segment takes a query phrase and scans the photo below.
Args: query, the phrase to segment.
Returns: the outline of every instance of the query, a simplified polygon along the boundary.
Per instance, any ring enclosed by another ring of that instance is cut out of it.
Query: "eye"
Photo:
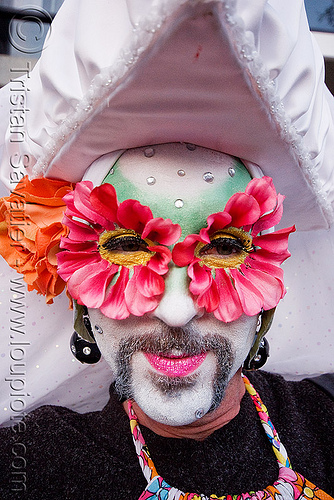
[[[238,240],[233,238],[219,237],[209,244],[200,249],[199,256],[209,255],[224,256],[239,254],[244,250],[242,243]]]
[[[195,256],[199,258],[202,262],[202,263],[211,268],[238,268],[245,260],[250,252],[254,251],[252,243],[252,239],[250,235],[241,229],[231,227],[223,231],[221,231],[213,235],[209,244],[199,243],[195,250]]]
[[[113,231],[106,231],[101,234],[98,245],[98,250],[102,258],[109,261],[110,263],[130,268],[136,265],[145,265],[150,260],[154,253],[147,248],[154,243],[147,239],[145,240],[133,230],[120,228]]]
[[[147,251],[148,243],[137,235],[135,236],[128,235],[124,236],[112,237],[106,241],[106,242],[99,246],[106,250],[110,250],[116,252],[128,252]]]

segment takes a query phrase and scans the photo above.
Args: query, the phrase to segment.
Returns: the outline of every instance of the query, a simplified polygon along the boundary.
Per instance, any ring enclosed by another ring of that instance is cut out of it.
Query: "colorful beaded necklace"
[[[290,462],[285,448],[280,441],[278,434],[270,419],[267,409],[260,397],[246,376],[243,375],[245,386],[254,403],[263,427],[272,447],[277,459],[279,470],[278,480],[263,490],[256,492],[243,493],[239,495],[227,495],[217,496],[213,494],[208,497],[202,494],[192,493],[186,493],[171,486],[159,475],[155,467],[147,447],[139,426],[137,417],[133,409],[131,400],[128,403],[128,407],[131,431],[135,448],[142,471],[148,484],[138,500],[264,500],[268,499],[277,500],[308,500],[312,499],[329,500],[334,500],[333,498],[307,480],[301,475],[292,470]]]

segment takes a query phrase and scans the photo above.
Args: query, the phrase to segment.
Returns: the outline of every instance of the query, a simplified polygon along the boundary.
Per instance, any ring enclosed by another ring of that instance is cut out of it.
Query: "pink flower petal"
[[[164,292],[165,284],[164,280],[161,276],[150,269],[146,266],[138,266],[135,268],[136,280],[136,284],[140,293],[144,296],[149,298],[153,296],[160,295]]]
[[[198,261],[194,261],[196,262],[190,264],[188,268],[188,274],[191,279],[191,284],[190,282],[189,288],[190,292],[195,295],[200,295],[208,289],[209,289],[213,280],[210,269],[205,266],[199,265]]]
[[[186,237],[183,242],[177,243],[174,247],[172,253],[172,258],[175,264],[180,267],[183,267],[189,264],[193,260],[194,256],[194,252],[197,245],[200,240],[201,242],[200,235],[192,234]]]
[[[70,191],[70,192],[66,194],[63,198],[63,200],[66,204],[67,208],[66,209],[66,213],[67,213],[69,217],[76,216],[74,217],[78,217],[82,216],[82,213],[75,207],[74,200],[74,191]]]
[[[155,218],[148,221],[144,229],[142,234],[142,238],[147,238],[154,242],[157,242],[166,245],[171,245],[179,239],[181,235],[181,227],[177,224],[173,224],[170,219]]]
[[[78,218],[94,226],[98,225],[110,230],[114,229],[114,225],[109,220],[105,218],[103,211],[94,210],[94,208],[91,202],[91,196],[93,185],[90,181],[83,181],[76,184],[75,188],[72,192],[67,194],[63,199],[67,206],[65,214],[69,219]],[[76,221],[79,225],[85,226],[84,222]]]
[[[117,279],[116,283],[109,287],[107,291],[106,297],[103,303],[100,308],[101,312],[106,316],[110,318],[119,320],[127,318],[130,314],[126,304],[125,297],[125,289],[128,282],[129,272],[129,268],[121,267],[120,274]]]
[[[220,299],[219,304],[217,308],[214,312],[214,316],[218,319],[225,322],[230,322],[235,320],[240,317],[243,312],[243,310],[240,299],[236,290],[234,287],[230,278],[224,269],[216,269],[216,276],[215,280]]]
[[[245,276],[257,289],[261,294],[263,298],[262,308],[266,310],[272,309],[277,305],[279,301],[285,294],[285,289],[282,281],[267,273],[256,269],[244,269],[243,271]],[[281,271],[281,269],[277,268]]]
[[[119,206],[117,215],[120,225],[126,228],[132,229],[138,233],[142,233],[148,221],[153,218],[152,212],[149,207],[141,205],[138,201],[129,199],[122,202]]]
[[[220,296],[218,290],[217,283],[213,280],[212,279],[211,284],[207,290],[198,296],[196,302],[198,306],[198,307],[203,308],[209,313],[215,311],[219,305],[220,300]]]
[[[127,305],[131,314],[135,316],[141,316],[145,314],[154,310],[159,305],[160,297],[155,296],[148,298],[143,296],[137,291],[135,295],[133,293],[133,286],[130,281],[125,292]]]
[[[200,234],[204,241],[208,243],[211,241],[208,238],[204,239],[204,234],[208,232],[212,234],[218,230],[224,229],[225,227],[230,225],[232,219],[231,215],[227,212],[223,211],[225,212],[220,212],[210,215],[207,219],[207,221],[208,227],[200,231]]]
[[[113,273],[111,273],[111,268],[105,270],[88,277],[85,277],[82,283],[79,287],[79,295],[80,301],[88,307],[95,308],[99,308],[102,304],[105,298],[106,289],[111,280],[113,276]]]
[[[76,184],[75,189],[73,192],[74,198],[74,205],[77,210],[80,215],[81,213],[81,218],[90,221],[88,222],[98,223],[100,222],[99,218],[99,214],[97,214],[95,210],[92,210],[92,206],[90,200],[90,195],[93,188],[93,184],[89,181],[83,181]]]
[[[283,211],[283,203],[284,197],[278,193],[277,200],[277,204],[274,210],[270,213],[261,217],[258,222],[255,223],[252,231],[252,235],[256,235],[263,231],[264,231],[273,227],[279,223],[282,217]]]
[[[281,282],[282,290],[284,290],[283,279],[284,273],[282,268],[270,262],[259,261],[253,260],[248,260],[246,261],[247,265],[247,269],[248,267],[251,270],[255,269],[261,271],[270,275],[275,278]],[[244,273],[244,268],[245,266],[241,267]]]
[[[81,241],[94,240],[98,240],[99,236],[98,232],[90,226],[78,221],[70,219],[65,213],[62,223],[70,229],[69,238],[73,240]]]
[[[68,288],[69,292],[73,298],[77,299],[80,303],[93,308],[99,308],[103,302],[107,285],[110,281],[117,270],[117,266],[112,266],[105,260],[101,259],[100,262],[95,263],[84,266],[73,273],[68,282]]]
[[[107,224],[103,227],[107,230],[114,230],[114,223],[117,222],[117,214],[118,206],[117,197],[115,189],[111,184],[105,183],[93,189],[90,196],[90,201],[96,212],[102,214],[105,219]]]
[[[146,297],[139,292],[137,281],[137,274],[139,270],[138,269],[137,273],[135,268],[135,273],[129,281],[126,287],[125,292],[125,298],[127,306],[131,314],[137,316],[141,316],[148,312],[154,310],[157,306],[159,302],[160,296]]]
[[[148,251],[149,250],[156,253],[153,256],[147,264],[147,267],[158,274],[162,275],[168,272],[168,265],[171,260],[172,255],[169,249],[163,246],[156,246],[148,247]]]
[[[295,231],[295,227],[293,226],[291,227],[282,229],[274,232],[259,236],[253,237],[253,244],[261,248],[277,254],[284,254],[288,253],[288,257],[290,254],[287,249],[288,249],[288,238],[291,233]]]
[[[244,193],[235,193],[229,200],[226,205],[225,210],[227,212],[231,215],[232,219],[230,225],[238,228],[247,225],[253,224],[257,221],[261,214],[261,211],[259,205],[255,199],[255,198]]]
[[[291,255],[289,251],[284,252],[280,253],[276,253],[261,249],[257,249],[256,251],[249,254],[249,258],[253,261],[260,261],[266,263],[270,263],[276,265],[280,265]]]
[[[261,178],[252,179],[249,183],[246,188],[245,193],[254,197],[260,206],[261,214],[274,210],[276,205],[276,201],[277,193],[272,180],[269,176],[265,176]]]
[[[60,244],[60,248],[69,250],[72,252],[93,252],[97,251],[97,242],[95,241],[74,241],[68,238],[64,237],[61,240]]]
[[[66,282],[72,275],[77,270],[90,265],[91,264],[99,263],[102,260],[98,252],[93,253],[77,252],[68,251],[64,251],[57,254],[57,268],[59,276]]]
[[[258,288],[237,269],[231,269],[230,272],[233,278],[235,287],[242,305],[243,311],[247,314],[245,315],[253,316],[259,313],[262,308],[264,303],[264,299],[261,293]]]

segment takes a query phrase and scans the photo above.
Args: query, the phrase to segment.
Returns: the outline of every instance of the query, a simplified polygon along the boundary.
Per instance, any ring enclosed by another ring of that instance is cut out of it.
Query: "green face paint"
[[[173,223],[178,223],[182,229],[182,240],[187,234],[196,233],[202,228],[206,226],[206,219],[210,214],[223,211],[226,203],[235,192],[243,192],[251,179],[250,175],[244,165],[233,157],[207,149],[192,146],[191,149],[184,144],[177,143],[160,145],[148,148],[139,148],[126,151],[115,164],[103,181],[114,185],[119,202],[129,199],[135,199],[150,207],[154,217],[170,218]]]

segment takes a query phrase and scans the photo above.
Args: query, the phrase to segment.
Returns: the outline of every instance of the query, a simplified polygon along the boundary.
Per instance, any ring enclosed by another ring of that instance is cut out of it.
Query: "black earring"
[[[261,339],[258,350],[255,356],[251,359],[249,354],[247,357],[244,363],[243,368],[250,371],[257,370],[263,367],[267,360],[269,356],[269,343],[265,337]]]
[[[75,330],[71,337],[70,342],[70,349],[73,354],[80,362],[89,364],[93,364],[99,361],[101,357],[101,354],[96,343],[89,342],[84,339],[80,337]]]
[[[101,354],[97,345],[95,342],[91,342],[81,337],[75,330],[71,337],[70,342],[70,348],[72,353],[80,362],[89,364],[93,364],[98,362],[101,358]],[[83,308],[82,321],[85,328],[89,336],[94,340],[94,335],[92,330],[87,308],[84,306]]]

